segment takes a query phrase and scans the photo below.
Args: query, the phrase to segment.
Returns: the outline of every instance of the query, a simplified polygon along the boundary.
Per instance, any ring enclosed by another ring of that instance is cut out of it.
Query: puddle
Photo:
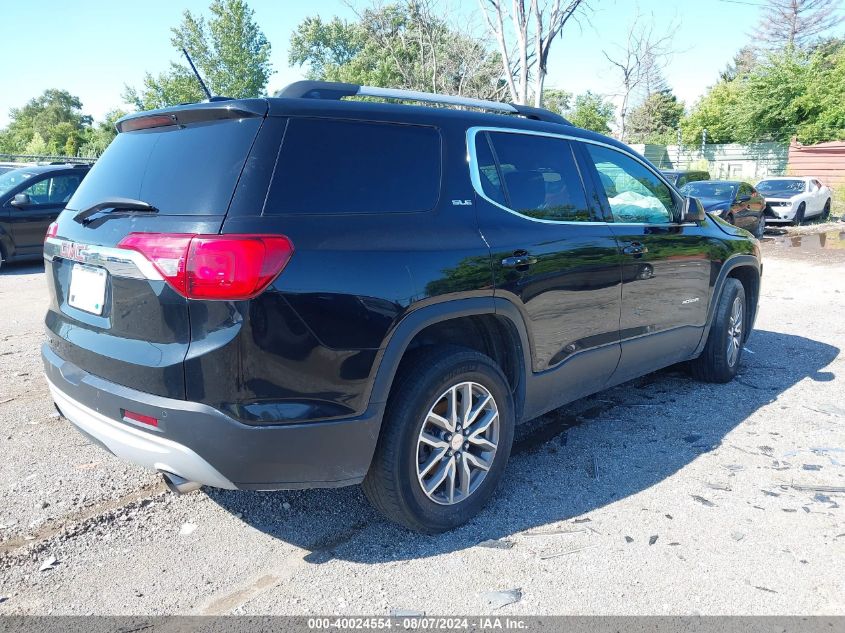
[[[790,248],[795,248],[805,250],[817,250],[836,249],[845,250],[845,230],[801,235],[795,235],[791,236],[787,234],[779,235],[767,235],[760,241],[777,247]]]

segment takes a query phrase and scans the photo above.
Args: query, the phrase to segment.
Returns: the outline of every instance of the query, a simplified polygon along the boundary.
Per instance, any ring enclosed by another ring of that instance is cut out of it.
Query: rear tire
[[[803,201],[799,206],[793,221],[793,226],[801,226],[805,218],[806,206]]]
[[[831,208],[831,200],[832,199],[828,198],[821,213],[820,218],[823,222],[829,220],[830,216]]]
[[[694,378],[707,382],[722,383],[730,382],[736,375],[741,359],[743,346],[748,336],[747,301],[744,288],[740,281],[734,278],[728,278],[725,282],[713,319],[706,345],[701,355],[690,363]]]
[[[431,534],[447,531],[467,522],[485,506],[495,491],[509,458],[514,432],[514,409],[510,389],[501,369],[488,357],[472,350],[454,346],[440,346],[418,349],[404,359],[389,397],[373,461],[363,484],[363,490],[373,506],[389,519],[416,531]],[[467,428],[462,427],[476,409],[479,414]]]

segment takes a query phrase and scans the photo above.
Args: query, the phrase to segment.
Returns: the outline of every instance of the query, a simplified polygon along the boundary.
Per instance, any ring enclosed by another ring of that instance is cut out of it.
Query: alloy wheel
[[[732,367],[736,364],[741,348],[742,343],[744,310],[741,296],[736,296],[733,302],[728,326],[727,359],[728,365]]]
[[[500,424],[498,407],[490,391],[481,384],[474,382],[461,382],[451,387],[439,396],[427,414],[418,437],[416,452],[417,478],[424,493],[430,500],[442,505],[450,505],[461,502],[476,491],[492,467],[499,441]]]

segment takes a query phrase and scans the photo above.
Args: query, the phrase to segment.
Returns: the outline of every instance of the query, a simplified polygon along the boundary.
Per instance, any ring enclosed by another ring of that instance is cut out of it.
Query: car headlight
[[[717,215],[722,215],[726,210],[727,212],[727,207],[722,206],[724,207],[717,207],[712,209],[711,212]]]

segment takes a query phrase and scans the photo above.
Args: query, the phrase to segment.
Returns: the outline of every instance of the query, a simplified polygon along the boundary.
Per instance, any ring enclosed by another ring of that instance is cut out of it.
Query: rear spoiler
[[[122,132],[174,125],[178,125],[228,119],[237,119],[266,116],[268,109],[268,102],[264,99],[253,99],[221,100],[215,99],[214,101],[188,104],[165,108],[133,113],[123,117],[116,122],[115,126],[118,132]]]

